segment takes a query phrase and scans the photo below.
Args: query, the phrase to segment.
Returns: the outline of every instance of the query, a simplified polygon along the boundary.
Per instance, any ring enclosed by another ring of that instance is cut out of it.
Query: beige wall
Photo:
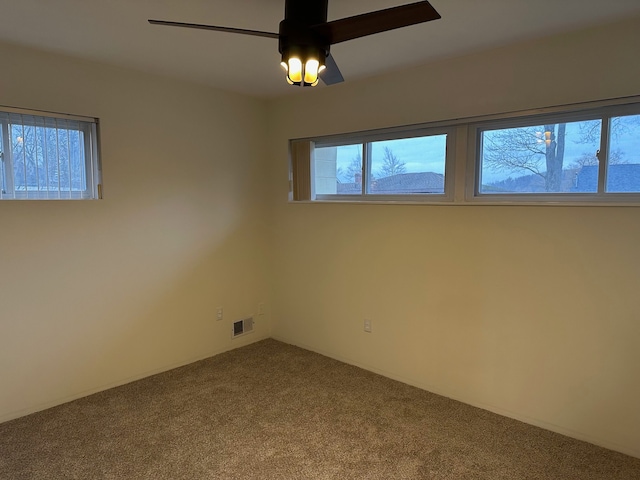
[[[640,18],[622,23],[434,63],[405,72],[304,93],[273,102],[270,109],[273,164],[275,298],[274,302],[274,336],[450,397],[640,457],[640,250],[640,208],[558,207],[343,205],[287,204],[287,139],[441,120],[640,94],[640,65],[637,48],[640,43]],[[363,332],[363,318],[372,318],[373,334]]]
[[[257,312],[258,302],[265,302],[269,313],[268,264],[264,205],[266,168],[264,158],[266,104],[249,98],[1,44],[0,105],[13,106],[99,117],[101,123],[104,200],[81,202],[0,202],[0,422],[88,393],[217,353],[270,335],[269,314],[257,319],[256,333],[231,341],[231,320]],[[224,306],[225,320],[215,321],[215,307]]]

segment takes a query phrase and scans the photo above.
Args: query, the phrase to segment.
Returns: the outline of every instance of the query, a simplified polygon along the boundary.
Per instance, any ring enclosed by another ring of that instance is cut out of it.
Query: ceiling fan
[[[280,23],[278,33],[251,30],[229,27],[156,20],[148,20],[150,24],[208,30],[272,38],[279,40],[279,51],[282,55],[282,65],[285,70],[288,83],[300,86],[316,86],[320,78],[327,86],[345,81],[330,51],[331,45],[366,36],[441,18],[437,11],[426,0],[327,22],[328,0],[285,0],[285,18]]]

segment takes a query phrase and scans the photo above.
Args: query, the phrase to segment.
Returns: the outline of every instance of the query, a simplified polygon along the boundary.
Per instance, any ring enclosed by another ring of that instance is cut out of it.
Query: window
[[[481,204],[610,204],[640,205],[640,96],[601,102],[439,122],[423,125],[291,141],[292,201],[335,201],[358,202]]]
[[[492,197],[511,196],[510,201],[517,202],[520,197],[529,200],[538,197],[584,201],[597,200],[604,201],[613,194],[640,193],[640,114],[616,115],[617,110],[630,110],[627,106],[606,108],[566,115],[545,115],[528,119],[514,119],[483,124],[477,127],[477,149],[478,171],[474,197]]]
[[[411,198],[417,202],[427,198],[431,201],[450,201],[446,186],[448,182],[447,154],[452,132],[432,129],[414,132],[404,132],[400,135],[391,134],[371,135],[359,138],[359,142],[350,141],[352,138],[320,140],[315,142],[310,153],[312,160],[311,179],[313,200],[338,200],[345,199],[393,201],[399,198]]]
[[[576,193],[597,193],[597,182],[578,182],[578,173],[582,164],[594,164],[597,160],[596,153],[600,146],[601,120],[591,120],[583,122],[562,122],[552,123],[550,119],[547,123],[518,127],[482,130],[480,138],[480,169],[479,194],[517,194]]]
[[[98,198],[99,174],[97,148],[97,121],[93,119],[65,116],[53,116],[46,113],[11,110],[0,112],[0,179],[1,183],[0,199],[89,199]]]

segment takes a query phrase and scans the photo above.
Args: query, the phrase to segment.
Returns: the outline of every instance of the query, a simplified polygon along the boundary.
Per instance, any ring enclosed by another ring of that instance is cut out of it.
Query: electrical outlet
[[[217,321],[219,321],[223,320],[223,309],[222,307],[218,307],[216,310],[216,317]]]
[[[372,331],[372,323],[370,319],[365,319],[364,322],[364,331],[368,333],[371,333]]]

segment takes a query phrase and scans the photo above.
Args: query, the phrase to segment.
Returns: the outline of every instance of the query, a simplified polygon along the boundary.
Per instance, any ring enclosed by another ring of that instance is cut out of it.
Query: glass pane
[[[354,144],[330,147],[316,147],[314,151],[314,182],[316,195],[362,195],[362,144]]]
[[[552,123],[542,125],[481,131],[480,173],[479,192],[483,194],[519,194],[596,193],[598,181],[598,161],[596,155],[600,145],[601,119],[578,122]]]
[[[67,128],[56,128],[45,125],[44,120],[26,116],[23,124],[10,124],[14,181],[14,188],[16,192],[49,192],[62,193],[81,192],[86,190],[86,167],[84,147],[84,134],[78,130]]]
[[[610,127],[609,162],[607,175],[606,192],[623,193],[640,192],[640,115],[628,115],[630,116],[612,117]]]
[[[446,150],[446,134],[375,142],[370,144],[371,152],[371,167],[368,173],[368,186],[367,193],[392,195],[397,194],[444,194]]]

